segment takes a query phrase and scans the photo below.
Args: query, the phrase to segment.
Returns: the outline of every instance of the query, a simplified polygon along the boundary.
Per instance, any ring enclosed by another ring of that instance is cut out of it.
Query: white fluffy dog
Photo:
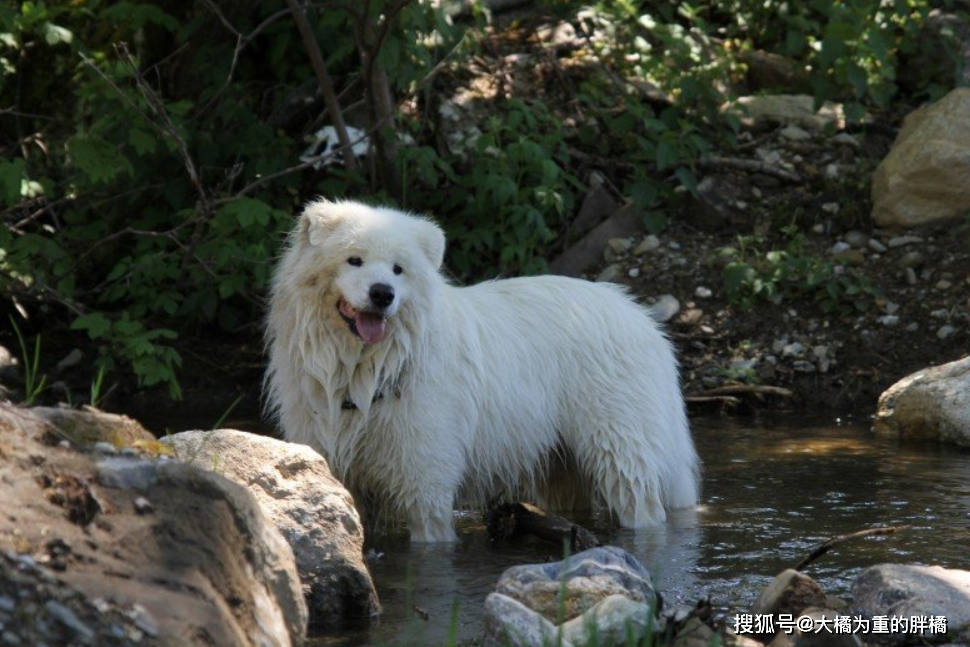
[[[584,494],[608,506],[624,527],[640,528],[664,522],[666,509],[697,504],[698,459],[688,429],[673,350],[648,311],[634,303],[619,286],[551,276],[496,280],[469,287],[451,286],[439,272],[445,248],[444,232],[428,219],[358,203],[317,201],[306,206],[274,276],[268,322],[269,364],[266,389],[287,439],[320,449],[337,475],[355,492],[372,493],[406,514],[413,541],[454,541],[453,512],[459,493],[479,503],[498,492],[534,495],[554,504]]]

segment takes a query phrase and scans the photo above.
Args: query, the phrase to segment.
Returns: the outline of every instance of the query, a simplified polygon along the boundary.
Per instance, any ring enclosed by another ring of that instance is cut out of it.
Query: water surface
[[[611,527],[603,518],[574,518],[596,530],[607,542],[628,549],[650,569],[667,603],[692,603],[709,595],[715,606],[725,611],[748,608],[774,574],[799,562],[813,547],[834,536],[878,526],[910,525],[909,530],[889,536],[859,539],[837,547],[805,570],[831,594],[846,596],[856,575],[868,566],[886,561],[934,564],[970,570],[970,452],[933,445],[910,445],[871,436],[867,423],[807,420],[803,416],[766,419],[693,419],[692,427],[704,467],[701,509],[673,514],[665,529],[634,532]],[[452,631],[463,641],[481,637],[483,601],[504,569],[517,564],[540,562],[561,557],[554,545],[533,539],[510,543],[490,543],[476,514],[466,513],[459,518],[460,541],[449,546],[411,546],[403,529],[368,538],[368,547],[382,556],[369,562],[385,612],[376,624],[334,636],[319,636],[310,643],[315,646],[430,645],[445,642]]]

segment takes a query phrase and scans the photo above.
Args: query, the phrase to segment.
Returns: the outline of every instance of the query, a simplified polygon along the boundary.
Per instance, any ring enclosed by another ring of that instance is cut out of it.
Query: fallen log
[[[484,518],[489,535],[494,540],[502,540],[517,536],[529,534],[561,546],[565,543],[569,548],[571,554],[602,545],[595,533],[558,515],[549,513],[530,503],[521,502],[509,503],[495,502],[489,505]]]

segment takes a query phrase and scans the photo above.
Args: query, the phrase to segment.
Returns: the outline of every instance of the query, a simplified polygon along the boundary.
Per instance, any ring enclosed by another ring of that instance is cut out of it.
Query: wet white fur
[[[545,493],[547,501],[556,501],[557,489],[592,493],[612,510],[623,526],[638,528],[663,523],[666,509],[697,504],[698,459],[688,429],[673,350],[647,311],[633,302],[619,286],[551,276],[496,280],[468,287],[451,286],[439,273],[445,246],[443,231],[431,221],[392,210],[348,202],[309,203],[289,241],[274,278],[268,322],[269,364],[266,392],[287,439],[315,447],[327,457],[333,470],[353,491],[374,493],[405,513],[414,541],[454,541],[453,509],[460,491],[478,503],[500,490]],[[341,296],[356,308],[366,307],[367,290],[374,281],[393,285],[397,296],[384,341],[367,346],[352,334],[336,312]],[[547,479],[548,467],[563,464],[575,470],[567,478]],[[349,256],[361,256],[362,267],[348,265]],[[357,404],[357,411],[340,408],[346,399]],[[399,264],[405,272],[394,275],[393,264]]]

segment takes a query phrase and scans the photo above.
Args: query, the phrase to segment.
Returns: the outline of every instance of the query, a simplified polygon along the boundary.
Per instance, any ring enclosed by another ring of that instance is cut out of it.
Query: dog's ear
[[[446,243],[444,232],[438,225],[429,220],[424,220],[420,229],[419,242],[422,250],[434,268],[438,270],[442,266]]]
[[[302,236],[310,245],[318,245],[335,230],[342,219],[340,210],[335,203],[321,199],[316,201],[308,203],[300,217],[299,226]]]

